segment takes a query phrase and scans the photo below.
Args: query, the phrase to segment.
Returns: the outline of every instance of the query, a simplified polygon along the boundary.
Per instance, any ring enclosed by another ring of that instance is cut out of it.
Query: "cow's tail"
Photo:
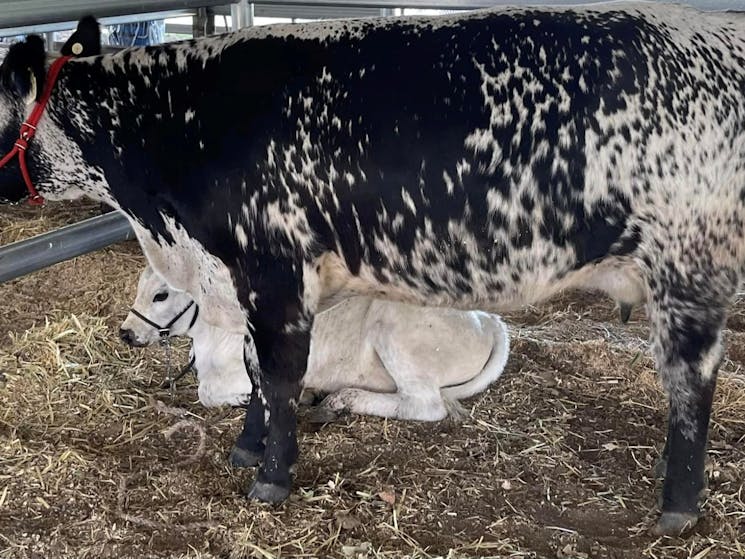
[[[442,387],[440,391],[449,414],[454,417],[461,416],[464,411],[458,400],[470,397],[485,390],[489,385],[500,377],[506,364],[509,353],[510,345],[509,335],[507,327],[499,316],[485,313],[485,319],[490,321],[492,328],[493,344],[490,356],[480,372],[471,379],[460,384]]]

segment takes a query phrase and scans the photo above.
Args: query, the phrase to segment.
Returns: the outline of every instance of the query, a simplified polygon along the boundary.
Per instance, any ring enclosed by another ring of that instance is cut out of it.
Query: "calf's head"
[[[149,265],[143,271],[139,279],[136,298],[133,307],[120,328],[120,338],[126,343],[132,346],[145,346],[159,341],[163,333],[168,336],[176,336],[187,335],[197,316],[198,310],[191,297],[186,293],[172,289]]]

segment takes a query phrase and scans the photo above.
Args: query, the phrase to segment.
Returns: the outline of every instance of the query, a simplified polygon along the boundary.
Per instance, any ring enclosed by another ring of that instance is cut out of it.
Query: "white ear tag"
[[[73,54],[77,56],[81,54],[83,51],[83,46],[81,43],[77,42],[72,45],[71,50]]]
[[[26,105],[31,105],[36,101],[37,91],[37,84],[35,76],[29,69],[30,75],[30,89],[28,94],[25,100]]]

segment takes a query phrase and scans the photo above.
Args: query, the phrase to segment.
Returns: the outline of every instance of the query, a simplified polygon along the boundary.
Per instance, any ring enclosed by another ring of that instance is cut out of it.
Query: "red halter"
[[[64,56],[55,60],[49,69],[44,89],[40,98],[37,102],[28,118],[21,126],[19,136],[14,145],[13,149],[0,160],[0,169],[17,154],[22,175],[29,194],[29,205],[44,205],[44,199],[37,191],[32,183],[26,162],[25,155],[28,144],[35,135],[37,125],[42,116],[50,97],[61,68],[72,56]]]

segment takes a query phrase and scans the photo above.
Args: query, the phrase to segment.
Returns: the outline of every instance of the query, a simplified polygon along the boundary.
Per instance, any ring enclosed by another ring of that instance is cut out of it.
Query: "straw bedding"
[[[709,559],[745,556],[745,507],[742,487],[745,476],[745,380],[740,373],[745,353],[745,301],[738,301],[728,326],[729,349],[718,389],[710,438],[709,491],[705,520],[688,539],[653,538],[646,532],[655,520],[655,492],[660,486],[650,473],[664,438],[665,401],[646,350],[646,323],[639,308],[628,325],[619,325],[611,303],[599,296],[565,296],[545,306],[510,315],[514,347],[504,376],[487,392],[466,402],[467,416],[458,423],[415,424],[352,416],[319,428],[301,420],[301,456],[292,499],[279,506],[250,503],[241,495],[253,472],[230,469],[225,459],[242,422],[239,411],[206,410],[198,405],[193,377],[186,377],[172,394],[157,387],[170,368],[184,364],[188,347],[184,341],[174,345],[170,362],[163,348],[129,349],[117,340],[117,329],[133,299],[136,280],[144,262],[136,243],[123,243],[0,286],[0,558],[279,557],[429,557],[684,558]],[[0,207],[0,245],[97,213],[97,204],[52,204],[43,209]]]

